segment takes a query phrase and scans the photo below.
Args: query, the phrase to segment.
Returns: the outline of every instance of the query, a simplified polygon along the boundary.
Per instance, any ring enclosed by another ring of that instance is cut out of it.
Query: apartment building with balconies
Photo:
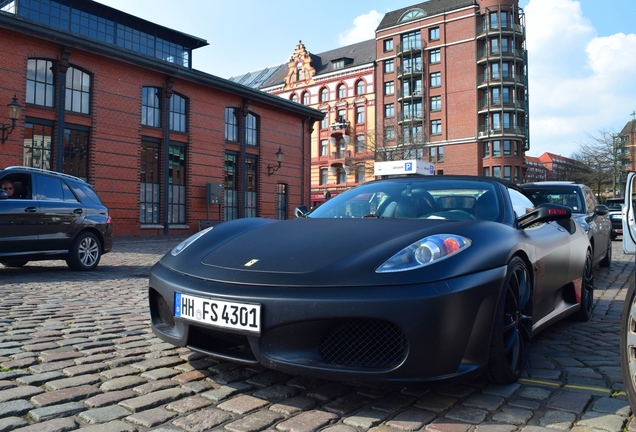
[[[516,0],[432,0],[387,13],[376,30],[377,73],[376,80],[380,90],[377,95],[378,113],[376,124],[385,144],[387,159],[413,156],[434,163],[438,174],[467,174],[493,176],[518,181],[523,178],[525,152],[528,148],[528,97],[524,15]]]

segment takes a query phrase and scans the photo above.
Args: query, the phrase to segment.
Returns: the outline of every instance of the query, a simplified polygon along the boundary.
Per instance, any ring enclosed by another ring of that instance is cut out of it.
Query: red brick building
[[[546,168],[539,157],[526,156],[526,167],[525,176],[523,180],[524,183],[547,181],[548,175],[548,168]]]
[[[23,165],[64,172],[83,178],[92,183],[111,212],[116,236],[196,232],[201,221],[260,216],[283,219],[291,216],[294,207],[310,201],[310,137],[314,122],[322,120],[320,111],[192,69],[192,51],[206,45],[206,41],[152,23],[89,0],[32,0],[28,2],[5,2],[0,17],[2,40],[0,47],[1,82],[0,101],[10,102],[15,94],[23,110],[16,127],[2,145],[0,166]],[[278,164],[277,153],[283,153],[283,162]]]
[[[627,156],[628,163],[625,168],[626,171],[636,171],[636,110],[631,115],[635,118],[628,122],[621,131],[620,136],[622,137]]]
[[[498,177],[520,182],[523,177],[525,152],[528,148],[527,53],[525,47],[525,32],[524,15],[516,0],[433,0],[387,13],[376,30],[378,129],[384,136],[388,150],[415,143],[425,143],[419,157],[435,164],[437,173],[482,175]],[[381,90],[394,86],[395,91],[390,94]]]

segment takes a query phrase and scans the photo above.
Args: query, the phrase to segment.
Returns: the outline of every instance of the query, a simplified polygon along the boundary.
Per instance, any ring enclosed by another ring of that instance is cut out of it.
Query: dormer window
[[[351,58],[345,57],[341,57],[343,58],[339,58],[331,60],[333,70],[341,69],[345,68],[348,65],[352,64],[354,60]]]
[[[423,10],[419,9],[412,9],[408,11],[400,18],[399,22],[405,22],[421,18],[425,18],[426,14]]]
[[[299,81],[303,81],[304,79],[304,75],[303,64],[300,62],[298,62],[296,66],[296,80]]]

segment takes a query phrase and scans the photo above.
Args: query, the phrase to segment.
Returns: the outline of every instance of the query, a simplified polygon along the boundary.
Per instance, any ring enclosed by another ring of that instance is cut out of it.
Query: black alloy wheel
[[[604,258],[600,261],[599,266],[605,268],[610,267],[612,259],[612,239],[608,239],[608,246]]]
[[[486,376],[492,383],[507,384],[514,382],[519,378],[527,360],[532,329],[532,282],[525,261],[518,257],[514,257],[508,265],[506,278],[500,298],[494,323],[491,341],[489,364],[486,370]]]
[[[582,279],[581,293],[580,308],[573,317],[576,321],[584,322],[589,320],[593,312],[594,279],[592,257],[592,253],[588,250],[584,267]]]

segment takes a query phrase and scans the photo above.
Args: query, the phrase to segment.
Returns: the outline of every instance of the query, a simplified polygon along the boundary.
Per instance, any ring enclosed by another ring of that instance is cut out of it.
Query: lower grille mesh
[[[407,343],[404,333],[395,325],[386,321],[367,319],[354,319],[344,322],[333,330],[321,343],[319,348],[320,354],[326,363],[337,365],[362,367],[381,370],[391,368],[397,365],[405,358],[407,351]]]

